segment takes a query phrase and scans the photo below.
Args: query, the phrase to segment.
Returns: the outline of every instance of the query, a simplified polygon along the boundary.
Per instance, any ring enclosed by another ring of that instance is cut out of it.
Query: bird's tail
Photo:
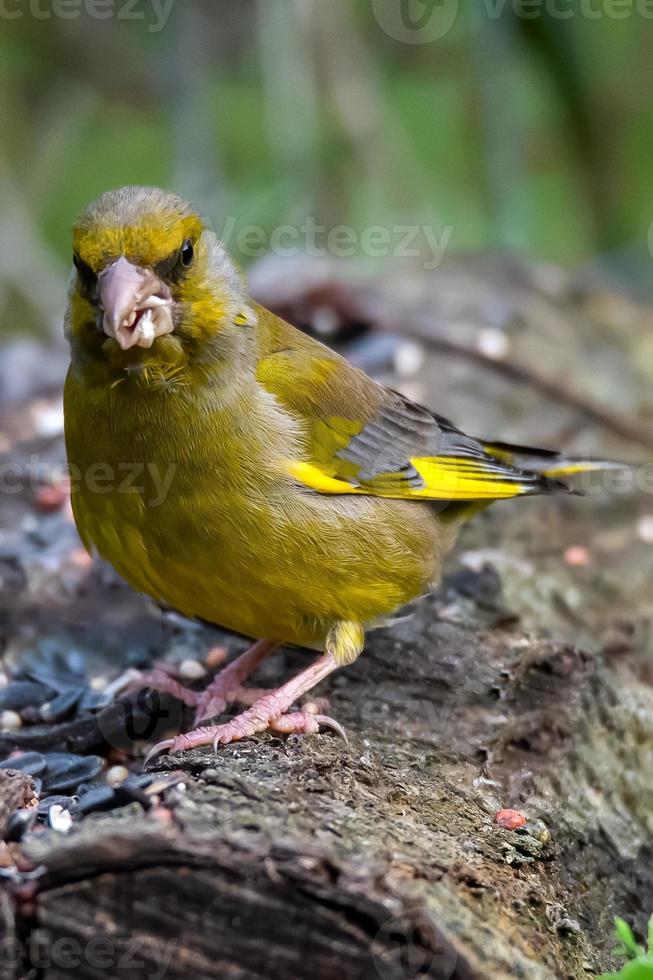
[[[501,442],[486,442],[479,440],[485,453],[504,464],[531,476],[537,475],[541,479],[529,489],[529,493],[565,492],[570,494],[581,495],[585,492],[582,481],[574,478],[584,474],[609,470],[628,468],[628,464],[612,461],[567,456],[559,452]],[[492,500],[451,502],[440,515],[443,522],[456,525],[466,522],[493,502]]]
[[[588,473],[616,469],[623,469],[629,465],[621,462],[579,457],[571,457],[559,452],[501,442],[483,443],[484,452],[518,469],[537,474],[548,479],[564,482],[568,478]],[[582,489],[568,488],[573,492],[582,493]]]

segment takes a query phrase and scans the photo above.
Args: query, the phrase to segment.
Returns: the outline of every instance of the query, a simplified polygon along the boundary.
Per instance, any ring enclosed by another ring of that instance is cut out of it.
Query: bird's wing
[[[503,449],[493,454],[493,446],[470,437],[443,418],[391,390],[377,384],[334,353],[315,344],[315,348],[286,349],[266,356],[258,364],[257,381],[297,420],[303,422],[309,438],[305,457],[282,462],[285,468],[301,485],[325,494],[361,494],[392,498],[457,501],[500,499],[565,487],[541,474],[512,465]]]

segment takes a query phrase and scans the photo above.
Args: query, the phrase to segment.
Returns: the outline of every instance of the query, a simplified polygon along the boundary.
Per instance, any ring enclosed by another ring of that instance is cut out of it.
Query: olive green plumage
[[[560,487],[541,473],[563,471],[547,453],[527,471],[515,467],[509,448],[482,445],[425,409],[380,386],[336,354],[249,300],[243,280],[218,242],[186,202],[156,189],[127,188],[104,195],[76,223],[74,239],[77,270],[72,277],[66,328],[71,347],[71,363],[65,387],[66,444],[73,477],[73,510],[84,545],[97,550],[133,587],[178,609],[248,635],[317,648],[329,647],[341,662],[353,659],[362,649],[363,630],[384,620],[435,583],[463,512],[495,499]],[[151,277],[150,295],[122,325],[107,319],[107,273],[121,257]],[[169,332],[152,339],[143,326],[142,344],[125,348],[147,302],[170,310]],[[447,520],[447,501],[456,501],[456,520]]]

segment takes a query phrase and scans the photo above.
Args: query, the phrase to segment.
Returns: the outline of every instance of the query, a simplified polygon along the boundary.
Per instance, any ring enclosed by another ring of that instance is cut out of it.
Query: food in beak
[[[134,265],[123,256],[101,273],[99,279],[99,301],[103,316],[102,325],[106,334],[117,342],[124,351],[136,346],[150,348],[156,338],[173,331],[172,300],[168,287],[151,270]]]

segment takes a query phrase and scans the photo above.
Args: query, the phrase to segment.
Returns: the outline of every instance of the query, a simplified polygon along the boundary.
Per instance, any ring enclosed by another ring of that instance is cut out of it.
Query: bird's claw
[[[340,736],[348,747],[350,745],[349,740],[345,729],[339,722],[329,716],[319,714],[314,716],[317,723],[320,725],[330,729]]]
[[[171,750],[175,740],[173,739],[166,739],[155,744],[147,753],[144,758],[143,765],[144,769],[150,761],[158,755]]]
[[[335,720],[320,712],[321,705],[314,702],[306,708],[293,711],[289,710],[304,694],[331,673],[339,665],[331,652],[324,654],[310,666],[280,687],[272,691],[267,691],[257,698],[251,706],[229,721],[220,725],[200,726],[189,732],[180,734],[172,739],[159,742],[148,754],[146,762],[163,751],[177,752],[211,744],[215,754],[218,750],[218,745],[231,743],[268,730],[284,733],[316,734],[322,725],[331,728],[347,742],[345,731]],[[259,660],[269,652],[266,644],[258,650],[256,645],[241,657]],[[221,685],[234,678],[222,674]]]

